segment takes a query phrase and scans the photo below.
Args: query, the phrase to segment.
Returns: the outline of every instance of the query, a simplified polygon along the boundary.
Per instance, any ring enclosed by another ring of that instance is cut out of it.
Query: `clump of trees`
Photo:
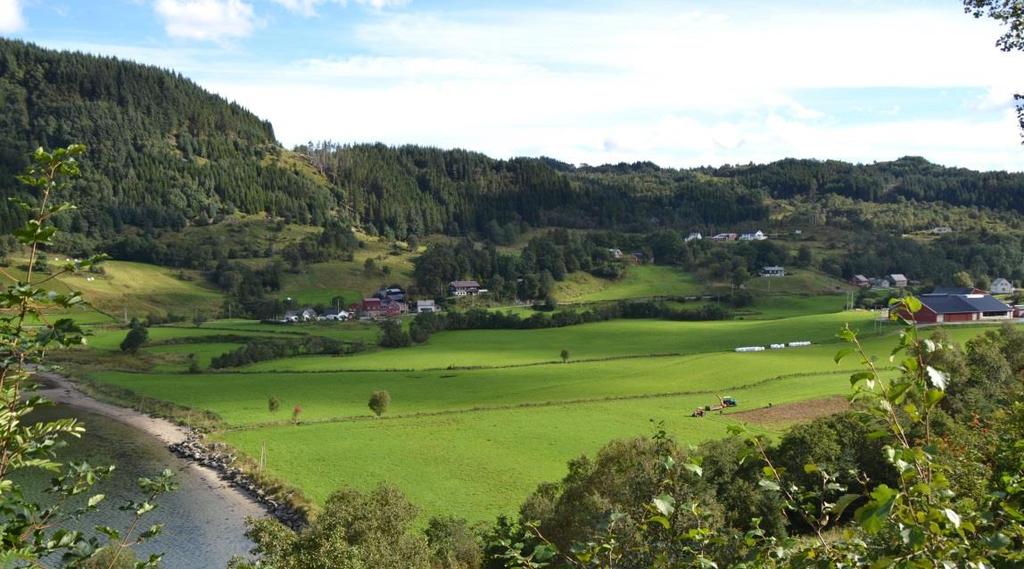
[[[234,350],[215,357],[211,360],[210,367],[214,369],[233,367],[239,367],[256,362],[303,355],[337,355],[355,352],[362,349],[360,345],[347,343],[340,340],[321,336],[310,335],[297,338],[268,338],[264,337],[248,338],[245,345]]]
[[[625,271],[623,262],[615,260],[605,246],[586,235],[574,234],[561,228],[531,239],[520,255],[499,252],[492,242],[482,250],[467,239],[454,244],[442,243],[431,245],[415,262],[414,277],[419,291],[436,296],[446,296],[449,282],[469,277],[479,280],[488,290],[491,296],[501,299],[546,299],[552,294],[556,282],[577,271],[586,271],[605,278],[617,278]]]
[[[328,497],[318,515],[301,532],[294,532],[275,520],[267,518],[249,521],[248,535],[256,545],[254,549],[256,560],[237,558],[228,565],[232,569],[255,569],[259,567],[273,567],[277,569],[359,569],[373,567],[403,569],[429,569],[431,556],[428,542],[423,535],[412,531],[418,511],[396,487],[382,485],[366,494],[350,489],[339,490]]]
[[[119,345],[121,351],[132,354],[136,354],[148,341],[149,335],[146,327],[136,320],[133,320],[129,330],[125,337]]]
[[[385,320],[380,323],[381,333],[379,344],[380,346],[390,348],[398,348],[407,347],[412,344],[412,339],[409,332],[403,329],[400,321],[396,320]]]
[[[705,304],[691,309],[675,307],[660,301],[622,301],[598,305],[585,310],[564,310],[549,314],[538,312],[524,318],[516,313],[477,309],[471,309],[464,312],[452,310],[445,313],[420,313],[410,322],[408,332],[403,331],[399,323],[395,322],[381,324],[384,330],[380,345],[388,347],[403,347],[428,341],[432,334],[444,330],[497,329],[534,329],[553,328],[605,321],[621,318],[658,318],[681,321],[706,321],[727,319],[732,314],[720,304]],[[738,299],[749,299],[749,293],[737,293],[733,296]],[[732,298],[726,298],[726,302],[732,302]],[[735,303],[739,307],[745,304]]]
[[[378,417],[382,416],[386,411],[389,406],[391,401],[391,397],[388,391],[384,390],[375,390],[371,395],[368,404],[368,406],[373,413]]]

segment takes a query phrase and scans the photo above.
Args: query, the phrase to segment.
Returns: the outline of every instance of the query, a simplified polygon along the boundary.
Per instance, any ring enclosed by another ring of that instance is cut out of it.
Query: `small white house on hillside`
[[[414,309],[415,313],[429,313],[438,312],[437,307],[434,300],[419,300],[414,303]]]
[[[784,267],[780,266],[766,266],[761,269],[760,274],[761,277],[785,277],[785,271]]]
[[[328,321],[343,321],[348,320],[351,316],[349,312],[344,310],[338,309],[331,309],[324,312],[320,317],[321,320]]]
[[[1013,284],[1008,279],[1002,278],[998,278],[992,281],[990,292],[992,294],[1012,294],[1014,290]]]

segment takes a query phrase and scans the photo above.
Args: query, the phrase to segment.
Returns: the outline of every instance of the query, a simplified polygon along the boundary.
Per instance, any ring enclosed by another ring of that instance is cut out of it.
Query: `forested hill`
[[[834,161],[789,159],[762,165],[685,169],[662,168],[650,162],[577,167],[550,158],[495,160],[478,153],[411,146],[357,145],[351,146],[325,145],[298,148],[328,176],[360,223],[400,239],[408,234],[481,232],[488,236],[498,226],[521,220],[531,225],[646,230],[664,227],[710,230],[739,229],[752,226],[769,215],[766,198],[784,199],[835,194],[870,202],[920,201],[1024,212],[1024,175],[941,167],[918,157],[865,165]]]
[[[900,199],[933,202],[1024,212],[1024,175],[1001,172],[978,172],[962,168],[951,168],[933,164],[921,157],[905,157],[898,160],[867,165],[858,165],[832,160],[825,161],[788,159],[764,165],[736,166],[702,169],[708,175],[735,179],[750,187],[764,187],[773,197],[782,198],[835,194],[865,201],[895,201]]]
[[[473,233],[496,239],[525,225],[646,231],[664,228],[708,231],[754,229],[769,216],[769,200],[837,194],[864,201],[916,200],[1024,212],[1024,174],[984,173],[935,165],[917,157],[867,165],[812,160],[783,160],[772,164],[685,169],[662,168],[650,162],[579,167],[549,158],[494,159],[475,152],[412,146],[318,144],[286,151],[276,142],[271,124],[172,72],[116,59],[42,49],[31,44],[0,39],[0,196],[19,191],[13,176],[25,167],[28,155],[37,145],[51,148],[79,141],[89,147],[81,178],[73,186],[80,209],[61,222],[83,244],[110,243],[115,236],[140,232],[147,235],[215,221],[231,211],[264,212],[296,222],[323,225],[341,213],[369,230],[400,239],[413,235]],[[0,230],[11,230],[19,213],[5,200],[0,200]]]
[[[82,178],[76,182],[74,199],[81,209],[72,218],[70,230],[100,238],[120,231],[125,224],[146,228],[177,228],[191,222],[205,222],[235,208],[247,212],[267,211],[304,222],[322,222],[335,203],[328,188],[313,170],[287,158],[275,140],[270,123],[171,72],[118,59],[42,49],[34,45],[0,38],[0,193],[10,195],[19,187],[13,176],[25,168],[28,154],[38,146],[51,148],[77,142],[88,145]],[[9,231],[18,214],[4,199],[0,204],[0,230]]]
[[[762,191],[725,178],[713,178],[696,172],[662,169],[646,172],[607,173],[578,168],[546,158],[521,158],[498,160],[473,152],[413,146],[390,147],[378,144],[349,146],[323,145],[295,149],[316,164],[339,190],[357,221],[386,235],[402,238],[409,234],[493,232],[495,226],[524,222],[532,226],[560,226],[578,228],[611,228],[642,231],[655,227],[684,227],[725,225],[764,219],[769,214]]]

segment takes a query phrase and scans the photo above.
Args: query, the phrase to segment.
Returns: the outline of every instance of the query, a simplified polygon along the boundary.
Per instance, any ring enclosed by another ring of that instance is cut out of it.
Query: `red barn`
[[[914,315],[914,319],[918,324],[935,323],[979,322],[980,321],[1005,320],[1013,318],[1013,309],[1005,304],[986,294],[933,294],[923,294],[919,297],[923,308]]]

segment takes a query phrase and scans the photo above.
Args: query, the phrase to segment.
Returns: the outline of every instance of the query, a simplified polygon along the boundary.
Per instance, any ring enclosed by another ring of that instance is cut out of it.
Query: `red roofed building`
[[[1014,317],[1014,310],[1009,306],[986,294],[936,294],[932,293],[919,296],[923,308],[913,315],[913,320],[918,324],[939,323],[953,323],[1007,320]]]

